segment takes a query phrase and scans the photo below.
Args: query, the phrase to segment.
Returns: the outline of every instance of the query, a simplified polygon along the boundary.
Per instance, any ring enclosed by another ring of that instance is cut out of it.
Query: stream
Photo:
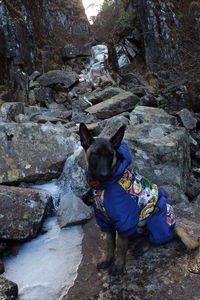
[[[81,250],[81,246],[83,234],[81,226],[75,226],[63,229],[61,229],[57,223],[57,218],[53,216],[46,219],[43,225],[43,234],[39,235],[34,239],[25,243],[20,249],[16,256],[7,258],[4,261],[6,272],[2,275],[6,278],[17,283],[19,290],[19,300],[59,300],[67,293],[68,289],[72,286],[77,275],[77,271],[82,257]],[[58,200],[54,198],[58,193],[58,187],[55,181],[51,183],[33,187],[38,189],[47,191],[53,196],[54,203]]]

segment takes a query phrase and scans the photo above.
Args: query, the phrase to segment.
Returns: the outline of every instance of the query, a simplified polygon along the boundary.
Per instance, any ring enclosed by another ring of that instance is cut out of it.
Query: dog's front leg
[[[116,232],[114,231],[112,232],[107,232],[106,235],[106,243],[107,251],[105,260],[97,264],[97,267],[98,271],[102,269],[107,269],[113,263],[114,259],[114,255],[116,244]]]
[[[116,249],[115,255],[116,253],[116,258],[114,263],[111,267],[109,271],[109,274],[113,276],[119,275],[123,273],[126,261],[126,255],[128,247],[129,242],[129,238],[127,237],[122,237],[118,235]]]

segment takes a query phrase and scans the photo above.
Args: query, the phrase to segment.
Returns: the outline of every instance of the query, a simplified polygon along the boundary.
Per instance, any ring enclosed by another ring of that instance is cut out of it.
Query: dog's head
[[[93,138],[85,124],[81,123],[80,126],[79,131],[81,144],[85,151],[88,163],[88,168],[89,172],[94,180],[104,181],[108,179],[112,175],[113,169],[117,162],[118,157],[116,151],[119,147],[123,138],[125,130],[125,126],[121,126],[114,136],[109,139],[99,138]]]

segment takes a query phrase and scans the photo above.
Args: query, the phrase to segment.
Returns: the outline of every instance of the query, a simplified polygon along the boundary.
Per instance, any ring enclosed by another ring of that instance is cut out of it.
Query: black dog
[[[95,205],[94,206],[97,222],[102,231],[106,232],[107,248],[107,256],[105,260],[97,265],[98,270],[109,268],[110,275],[118,275],[122,273],[125,266],[126,254],[129,242],[131,236],[137,232],[146,231],[149,233],[149,241],[155,244],[161,244],[170,241],[173,237],[173,231],[177,234],[185,245],[190,249],[194,249],[199,247],[199,241],[192,238],[184,228],[175,225],[175,219],[170,201],[168,200],[165,192],[159,189],[147,179],[137,174],[126,169],[131,161],[130,154],[126,144],[122,142],[125,130],[123,125],[112,138],[108,139],[100,138],[93,138],[85,125],[81,122],[79,131],[81,144],[86,153],[88,165],[88,180],[92,188],[92,193],[90,192],[85,196],[84,201],[88,205],[92,203],[94,198]],[[90,196],[92,196],[92,201],[89,201]]]

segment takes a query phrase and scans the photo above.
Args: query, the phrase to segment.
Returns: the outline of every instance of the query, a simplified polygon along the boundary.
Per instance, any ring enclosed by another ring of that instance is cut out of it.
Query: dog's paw
[[[97,269],[98,271],[108,269],[112,264],[114,260],[112,257],[110,260],[103,261],[97,264]]]
[[[117,276],[122,275],[124,271],[124,267],[118,266],[120,265],[113,264],[109,270],[109,275],[113,276]]]

